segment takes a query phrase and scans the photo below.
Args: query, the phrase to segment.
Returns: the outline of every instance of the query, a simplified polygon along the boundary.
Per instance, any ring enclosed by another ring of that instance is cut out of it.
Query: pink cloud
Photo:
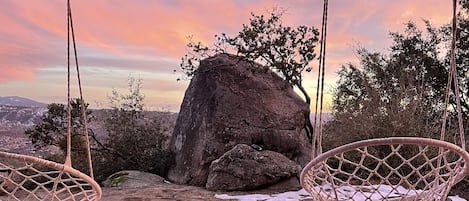
[[[216,26],[227,27],[231,27],[237,23],[240,27],[244,19],[240,16],[247,16],[243,13],[247,12],[230,1],[203,1],[196,3],[188,1],[176,1],[171,3],[177,4],[177,7],[167,5],[160,2],[150,2],[140,3],[134,0],[132,4],[127,1],[101,1],[93,2],[93,7],[89,6],[89,2],[83,1],[79,1],[74,4],[75,21],[77,28],[77,35],[82,37],[80,41],[89,45],[117,53],[129,53],[119,47],[134,46],[153,48],[153,53],[162,54],[168,56],[180,56],[185,53],[185,45],[187,42],[187,36],[193,34],[202,41],[207,43],[211,43],[214,34],[220,32]]]
[[[90,1],[83,0],[72,2],[75,26],[78,41],[93,47],[116,53],[127,53],[124,47],[129,46],[151,47],[156,53],[171,56],[181,56],[185,51],[186,36],[193,34],[205,42],[211,42],[214,34],[223,31],[235,33],[248,18],[251,11],[258,13],[266,11],[274,5],[284,6],[290,9],[285,17],[285,21],[298,24],[306,22],[319,28],[322,1],[294,1],[289,3],[270,1],[258,1],[246,3],[240,3],[236,1],[200,1],[196,3],[189,1],[132,1],[114,0]],[[380,2],[371,0],[332,2],[330,6],[330,31],[345,34],[349,31],[374,18],[384,24],[400,26],[410,16],[422,16],[434,19],[440,23],[444,22],[446,18],[442,17],[440,7],[448,4],[441,1],[435,1],[437,5],[423,1],[408,1]],[[34,1],[10,1],[14,11],[25,22],[31,23],[37,28],[65,38],[65,2],[45,4]],[[2,22],[10,27],[9,35],[20,35],[17,37],[27,38],[24,33],[37,35],[28,39],[41,39],[33,29],[17,24],[21,22],[2,17]],[[297,10],[302,13],[309,11],[316,11],[307,15],[297,16]]]
[[[416,1],[403,1],[398,3],[390,2],[382,6],[389,9],[388,10],[387,14],[384,18],[383,23],[387,24],[393,31],[397,29],[402,30],[403,24],[410,20],[417,22],[423,19],[428,19],[434,24],[439,26],[450,22],[452,15],[452,3],[447,1],[431,1],[420,0]]]
[[[27,80],[31,81],[32,80],[34,76],[34,72],[29,68],[25,67],[8,67],[10,68],[2,69],[2,73],[0,75],[0,83],[4,83],[13,80]]]

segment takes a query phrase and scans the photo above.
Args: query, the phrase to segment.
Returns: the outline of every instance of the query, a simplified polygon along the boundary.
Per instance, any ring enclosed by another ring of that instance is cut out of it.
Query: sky
[[[128,91],[127,80],[129,76],[142,79],[146,109],[178,111],[189,81],[176,81],[183,73],[172,71],[179,68],[181,58],[186,52],[187,36],[192,35],[195,40],[208,44],[212,44],[214,35],[223,32],[233,36],[241,30],[242,24],[249,23],[250,13],[265,14],[275,6],[288,9],[283,17],[283,24],[290,26],[306,25],[317,27],[320,31],[323,1],[319,0],[98,0],[71,0],[72,11],[84,97],[95,109],[109,107],[109,97],[114,89],[124,94]],[[65,103],[67,95],[66,80],[67,29],[66,0],[0,0],[0,96],[20,96],[46,103]],[[328,99],[326,107],[330,106],[330,97],[337,78],[337,70],[343,64],[359,62],[353,51],[359,46],[372,50],[386,51],[391,43],[388,32],[393,31],[402,31],[405,23],[410,20],[419,23],[426,18],[435,26],[446,24],[451,20],[451,2],[439,0],[330,0],[329,4],[326,61],[326,92]],[[304,86],[312,97],[315,93],[317,70],[317,61],[312,62],[313,72],[304,74]],[[76,75],[72,73],[72,97],[78,97]]]

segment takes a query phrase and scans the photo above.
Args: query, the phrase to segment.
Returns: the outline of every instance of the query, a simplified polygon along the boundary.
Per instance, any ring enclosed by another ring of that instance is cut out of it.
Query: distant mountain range
[[[35,101],[27,98],[15,96],[3,96],[5,97],[0,96],[0,105],[9,106],[28,107],[38,107],[43,108],[47,107],[47,104]]]

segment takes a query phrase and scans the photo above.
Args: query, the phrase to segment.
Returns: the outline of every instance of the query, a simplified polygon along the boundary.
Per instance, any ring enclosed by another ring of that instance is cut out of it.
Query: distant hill
[[[0,105],[0,129],[6,126],[20,126],[18,125],[27,126],[32,126],[40,121],[41,116],[47,111],[47,107],[32,107],[18,106]]]
[[[3,96],[5,97],[0,96],[0,105],[10,106],[27,107],[38,107],[43,108],[47,107],[47,104],[35,101],[27,98],[15,96]]]

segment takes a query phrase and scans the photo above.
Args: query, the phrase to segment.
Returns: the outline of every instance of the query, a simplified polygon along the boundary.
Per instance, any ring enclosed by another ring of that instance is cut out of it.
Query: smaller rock
[[[128,170],[124,170],[126,171],[121,171],[113,174],[108,177],[103,183],[103,187],[110,187],[133,188],[138,188],[147,187],[152,185],[164,183],[166,181],[163,177],[153,174],[145,172]]]
[[[300,166],[285,156],[279,153],[267,150],[263,151],[258,151],[245,144],[238,144],[232,149],[223,154],[219,159],[213,161],[210,165],[208,179],[205,187],[210,190],[225,190],[229,191],[238,190],[252,190],[261,188],[272,185],[289,178],[297,176],[301,170]]]

